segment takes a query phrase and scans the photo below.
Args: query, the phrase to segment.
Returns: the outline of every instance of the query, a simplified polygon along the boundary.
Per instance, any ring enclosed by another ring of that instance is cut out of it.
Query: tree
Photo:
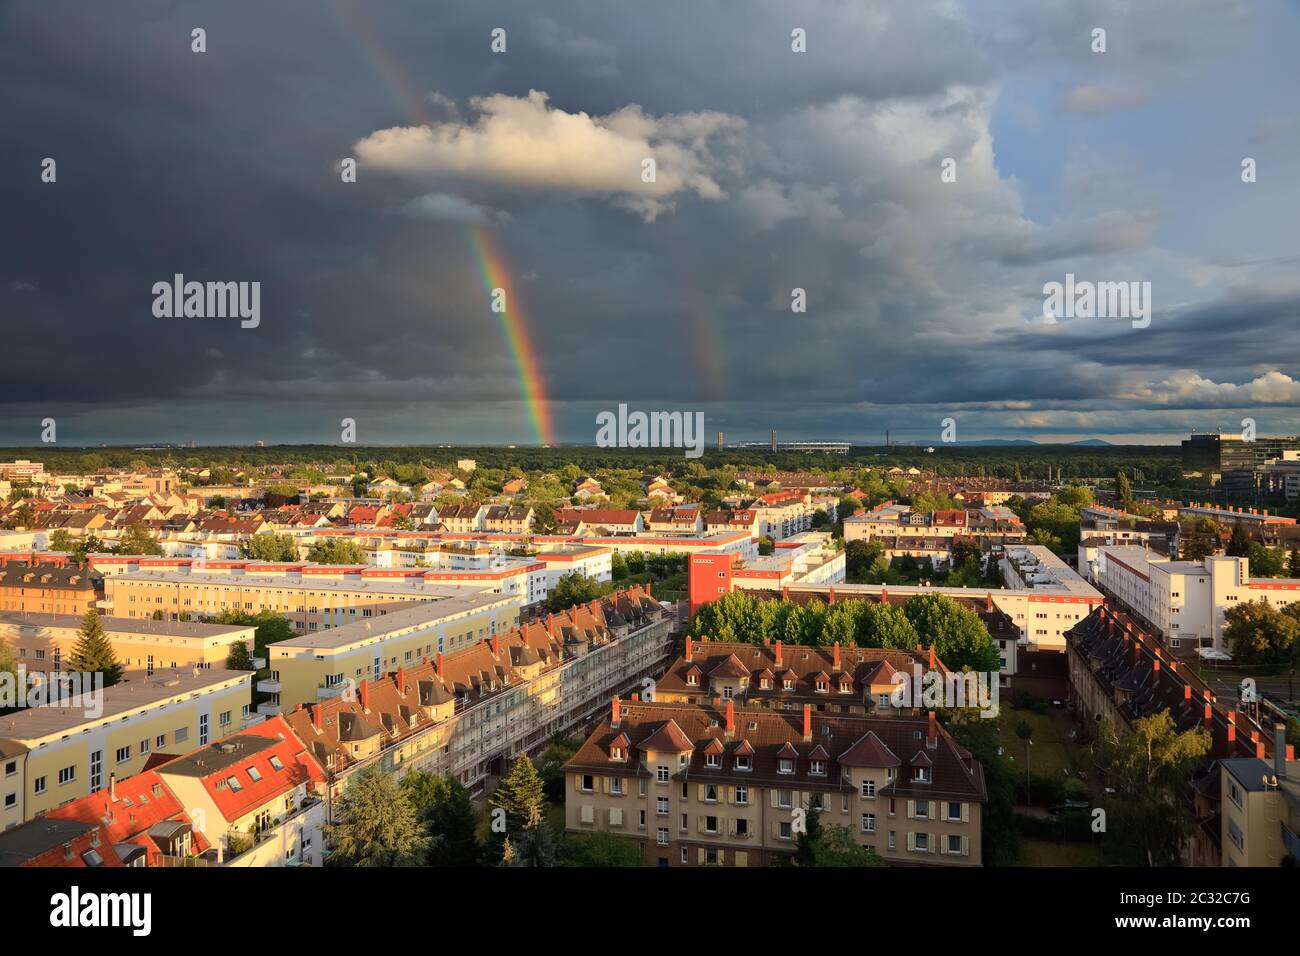
[[[476,818],[468,791],[458,780],[417,770],[409,772],[402,780],[400,786],[407,796],[430,837],[427,860],[431,866],[474,866],[480,861],[482,849],[476,834]]]
[[[1237,523],[1233,527],[1226,551],[1226,555],[1234,557],[1249,557],[1250,537],[1243,523]]]
[[[331,866],[390,867],[418,866],[423,862],[429,842],[408,796],[395,784],[393,776],[372,765],[351,777],[339,801],[337,811],[340,822],[326,827],[327,837],[333,851],[328,859]]]
[[[52,551],[61,552],[72,552],[74,545],[74,540],[71,534],[65,529],[60,528],[55,530],[51,535],[49,544]]]
[[[1287,567],[1287,576],[1293,578],[1300,578],[1300,549],[1293,548],[1288,552]]]
[[[601,586],[595,579],[589,578],[578,572],[572,572],[561,577],[547,598],[548,609],[553,612],[558,612],[595,599],[601,595]]]
[[[1117,473],[1116,482],[1116,497],[1120,504],[1127,508],[1132,502],[1132,489],[1128,478],[1122,470]]]
[[[1264,600],[1241,603],[1229,608],[1224,615],[1224,635],[1235,661],[1239,663],[1276,669],[1290,662],[1295,652],[1297,642],[1300,638],[1300,620],[1288,613],[1283,613]]]
[[[997,672],[1000,668],[1000,654],[978,613],[945,595],[935,593],[919,595],[910,599],[904,606],[905,613],[913,625],[922,643],[934,646],[936,653],[946,666],[953,670],[969,669],[984,672]]]
[[[240,543],[239,552],[242,557],[265,562],[280,562],[297,561],[299,557],[298,546],[294,536],[288,535],[260,533]]]
[[[16,680],[18,672],[18,660],[2,635],[0,637],[0,674],[9,674]]]
[[[611,557],[611,579],[614,581],[621,581],[627,579],[629,572],[626,560],[621,553],[614,553]]]
[[[491,806],[505,810],[509,833],[519,833],[541,813],[544,803],[544,787],[536,768],[526,753],[520,753],[512,769],[500,782],[490,802]]]
[[[1135,719],[1128,730],[1118,729],[1107,721],[1103,726],[1099,761],[1105,773],[1107,785],[1115,791],[1107,809],[1115,842],[1121,847],[1131,847],[1144,858],[1148,866],[1174,866],[1181,862],[1184,845],[1194,825],[1185,793],[1193,771],[1203,760],[1211,747],[1211,736],[1199,726],[1179,734],[1169,710],[1162,710],[1148,717]]]
[[[253,614],[243,610],[229,609],[220,612],[210,619],[212,623],[255,627],[254,648],[251,657],[267,658],[267,646],[296,636],[287,618],[273,611],[265,610]]]
[[[643,852],[634,840],[606,832],[587,833],[567,834],[559,850],[558,858],[560,866],[569,867],[600,868],[618,867],[629,868],[642,866],[645,862]]]
[[[227,669],[236,670],[255,670],[251,656],[248,650],[246,642],[238,641],[231,645],[226,664]]]
[[[123,670],[97,611],[92,608],[85,612],[78,633],[78,639],[68,660],[68,667],[71,671],[85,673],[102,673],[104,686],[111,686],[121,681]]]
[[[822,810],[815,804],[810,804],[804,808],[804,826],[803,831],[797,834],[794,861],[796,866],[814,866],[816,861],[816,845],[822,839],[823,831],[820,819]]]
[[[507,865],[518,867],[553,867],[557,864],[558,852],[555,837],[542,818],[540,809],[535,809],[528,823],[523,830],[517,833],[517,837],[512,846],[512,853]]]
[[[815,845],[812,866],[818,867],[857,868],[882,866],[883,863],[873,849],[859,845],[849,827],[837,825],[829,825],[824,828],[822,835]]]
[[[758,547],[758,551],[761,556],[769,555],[773,554],[775,547],[774,541],[770,536],[764,535],[759,538]]]
[[[1281,548],[1276,549],[1267,547],[1260,542],[1251,540],[1248,545],[1249,570],[1252,577],[1280,577],[1284,575],[1285,569],[1285,562],[1284,553]]]
[[[160,556],[164,553],[157,536],[151,534],[146,526],[140,523],[130,525],[122,536],[118,545],[114,550],[117,554],[142,555],[153,555]]]
[[[814,513],[810,522],[810,529],[816,531],[824,531],[832,528],[833,524],[827,512],[824,508],[818,508]]]
[[[546,799],[557,804],[562,804],[565,799],[566,778],[563,765],[576,754],[582,743],[580,739],[556,735],[540,757],[539,774],[542,780]]]
[[[328,538],[313,545],[308,552],[308,562],[331,565],[366,565],[366,557],[364,549],[354,541],[342,538]]]

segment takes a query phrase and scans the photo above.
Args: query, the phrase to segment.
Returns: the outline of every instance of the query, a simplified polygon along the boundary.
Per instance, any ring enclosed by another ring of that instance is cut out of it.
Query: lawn
[[[1107,865],[1107,861],[1100,845],[1072,842],[1057,842],[1022,836],[1020,842],[1020,855],[1019,866],[1052,866],[1071,867]]]
[[[1076,775],[1079,769],[1089,769],[1080,761],[1078,746],[1068,737],[1072,724],[1067,710],[1052,709],[1040,714],[1004,705],[999,716],[999,742],[1020,772],[1024,772],[1026,744],[1017,734],[1017,729],[1022,722],[1026,722],[1033,728],[1032,743],[1029,749],[1030,770],[1037,775],[1062,775],[1066,768]]]

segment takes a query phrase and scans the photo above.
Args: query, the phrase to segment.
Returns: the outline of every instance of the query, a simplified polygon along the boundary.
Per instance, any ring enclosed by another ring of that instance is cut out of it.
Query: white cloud
[[[403,213],[413,218],[440,221],[486,225],[495,222],[504,222],[510,219],[507,213],[472,203],[459,197],[443,193],[432,193],[417,197],[403,206]]]
[[[1217,383],[1195,371],[1185,369],[1176,371],[1162,380],[1136,383],[1118,397],[1159,405],[1189,407],[1239,408],[1256,405],[1292,404],[1300,402],[1300,382],[1277,370],[1268,371],[1241,385],[1226,382]]]
[[[742,119],[713,111],[651,117],[634,104],[604,116],[567,112],[549,105],[547,93],[533,90],[525,98],[499,94],[470,100],[477,117],[471,122],[446,121],[427,126],[393,128],[374,132],[354,145],[363,165],[407,176],[457,179],[495,186],[605,197],[651,221],[672,206],[674,197],[688,193],[711,201],[726,197],[715,176],[723,161],[714,151],[720,140],[737,134],[745,125]],[[655,181],[643,182],[643,159],[655,159]]]

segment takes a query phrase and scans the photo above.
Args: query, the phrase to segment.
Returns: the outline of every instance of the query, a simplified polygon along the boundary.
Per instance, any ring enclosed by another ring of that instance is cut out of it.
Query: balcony
[[[278,702],[268,701],[262,703],[257,706],[256,711],[259,715],[269,718],[280,714],[280,705]]]
[[[269,694],[279,694],[281,691],[281,685],[279,679],[265,679],[259,680],[256,684],[256,691]]]

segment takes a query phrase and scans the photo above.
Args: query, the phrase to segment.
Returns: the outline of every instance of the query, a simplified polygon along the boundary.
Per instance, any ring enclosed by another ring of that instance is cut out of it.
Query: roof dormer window
[[[752,770],[752,758],[746,755],[737,755],[735,758],[735,769],[739,771],[748,771]]]
[[[931,774],[930,767],[920,766],[914,768],[913,778],[913,782],[920,783],[931,783]]]
[[[713,753],[705,754],[705,766],[709,768],[720,768],[720,758],[718,754]]]
[[[687,675],[687,684],[691,686],[698,686],[699,682],[699,677],[698,673],[693,672]]]
[[[794,681],[790,679],[785,679],[783,682],[783,690],[794,690]]]
[[[778,764],[778,772],[784,774],[792,774],[794,771],[794,760],[786,758],[782,758]]]
[[[826,762],[822,760],[812,760],[810,763],[810,774],[821,776],[826,776]]]

